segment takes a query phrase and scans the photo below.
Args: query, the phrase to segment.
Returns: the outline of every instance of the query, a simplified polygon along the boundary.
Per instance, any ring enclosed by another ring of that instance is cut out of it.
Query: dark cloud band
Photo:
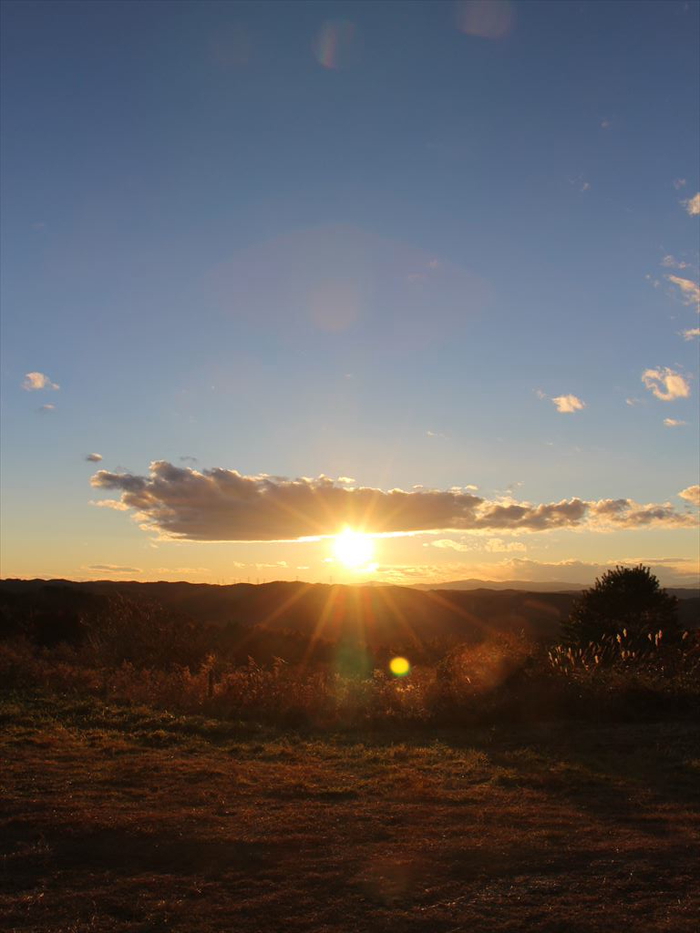
[[[196,541],[255,541],[290,540],[312,536],[333,535],[347,525],[373,533],[422,532],[443,530],[535,532],[559,528],[592,527],[641,527],[650,525],[681,526],[695,523],[691,514],[677,512],[670,504],[640,505],[628,499],[585,501],[577,498],[539,505],[494,502],[461,490],[442,491],[419,489],[409,492],[398,489],[388,491],[367,487],[347,488],[326,477],[293,479],[266,475],[246,476],[235,471],[218,468],[200,471],[177,467],[165,461],[152,462],[149,477],[100,470],[91,478],[92,487],[121,492],[119,507],[135,510],[137,520],[145,527],[169,538]]]

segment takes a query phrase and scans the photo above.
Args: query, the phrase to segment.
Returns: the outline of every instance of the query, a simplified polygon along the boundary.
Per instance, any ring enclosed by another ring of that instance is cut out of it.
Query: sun
[[[374,556],[374,543],[371,536],[347,528],[341,533],[335,536],[333,552],[336,559],[348,569],[365,569]]]

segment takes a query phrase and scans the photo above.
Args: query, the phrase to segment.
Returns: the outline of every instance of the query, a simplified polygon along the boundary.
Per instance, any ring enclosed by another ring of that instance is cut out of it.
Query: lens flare
[[[356,26],[349,20],[329,20],[323,24],[316,38],[313,48],[316,59],[324,68],[336,70],[340,69],[347,65],[350,57],[353,43],[356,33]]]
[[[507,0],[463,0],[456,6],[457,22],[458,27],[464,34],[490,39],[501,39],[508,35],[513,28],[515,21],[515,6]]]
[[[389,667],[393,676],[402,677],[408,675],[411,669],[411,666],[408,660],[404,657],[396,656],[390,662]]]

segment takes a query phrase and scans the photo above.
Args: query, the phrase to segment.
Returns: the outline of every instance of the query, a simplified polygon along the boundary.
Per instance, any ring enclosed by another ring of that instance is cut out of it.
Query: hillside
[[[492,632],[524,632],[536,640],[556,640],[561,620],[569,614],[576,593],[539,593],[511,590],[429,590],[392,586],[350,586],[286,582],[221,586],[204,584],[158,582],[154,583],[106,581],[76,583],[68,581],[0,580],[0,608],[5,619],[30,614],[50,628],[55,617],[68,624],[78,624],[79,619],[104,610],[109,598],[119,594],[137,603],[158,604],[168,613],[201,626],[223,626],[237,630],[255,630],[257,634],[291,632],[328,641],[350,640],[371,645],[393,644],[408,647],[439,639],[451,638],[478,642]],[[700,614],[700,597],[679,600],[680,621],[684,627],[697,627]]]

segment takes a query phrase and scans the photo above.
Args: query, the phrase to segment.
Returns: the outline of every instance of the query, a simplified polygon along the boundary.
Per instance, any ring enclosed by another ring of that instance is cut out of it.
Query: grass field
[[[4,931],[111,931],[341,931],[585,931],[697,931],[700,917],[700,727],[692,724],[578,725],[570,723],[517,729],[351,733],[324,736],[270,730],[96,702],[17,694],[3,698],[1,709],[0,913]]]

